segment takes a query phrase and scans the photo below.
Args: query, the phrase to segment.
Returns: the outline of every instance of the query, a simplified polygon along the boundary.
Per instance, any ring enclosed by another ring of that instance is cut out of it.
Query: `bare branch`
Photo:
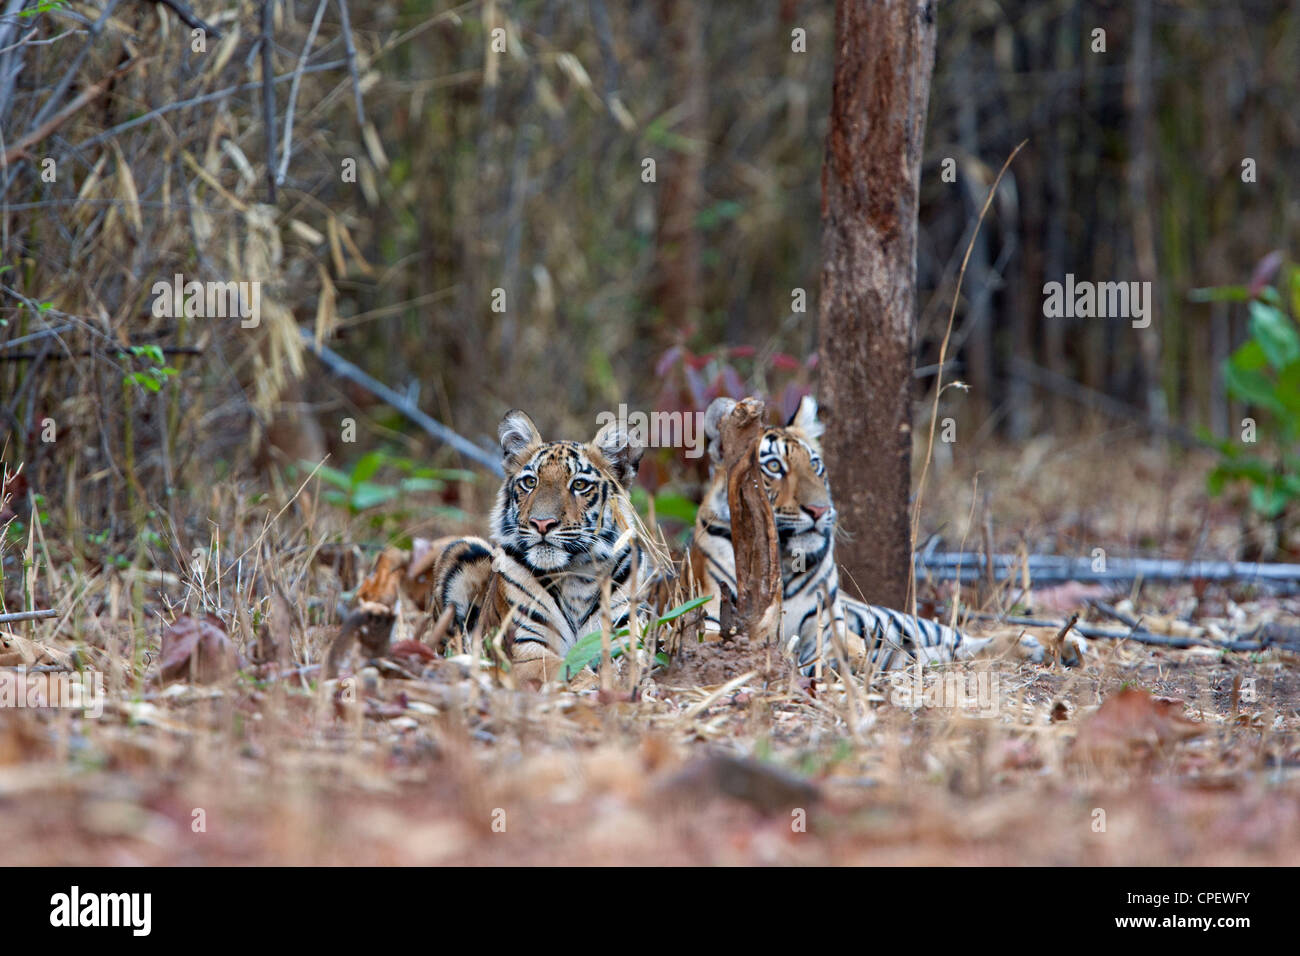
[[[351,76],[357,117],[359,128],[364,129],[366,123],[360,84],[360,79],[357,67],[357,56],[351,27],[347,0],[338,0],[347,64]]]
[[[261,48],[263,113],[264,133],[266,139],[269,203],[274,205],[276,200],[275,157],[276,126],[275,119],[275,100],[273,72],[273,0],[263,0],[262,9],[262,31],[260,41]]]
[[[192,29],[201,29],[219,39],[222,35],[221,31],[200,18],[187,6],[178,0],[153,0],[153,2],[171,9],[181,21]]]
[[[497,456],[479,447],[426,414],[399,393],[369,375],[316,340],[313,334],[305,328],[300,328],[300,333],[307,346],[326,365],[338,375],[364,388],[383,400],[421,428],[436,440],[450,446],[462,455],[484,466],[499,477],[504,475],[503,467]]]
[[[320,0],[296,68],[293,74],[285,120],[285,130],[280,162],[275,177],[275,183],[282,186],[286,177],[291,154],[294,117],[296,103],[301,79],[309,55],[315,40],[328,0]]]

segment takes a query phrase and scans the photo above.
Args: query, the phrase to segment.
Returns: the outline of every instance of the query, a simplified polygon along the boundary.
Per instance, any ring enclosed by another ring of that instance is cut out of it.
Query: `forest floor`
[[[59,619],[0,627],[0,666],[61,667],[73,653],[106,675],[107,701],[98,719],[68,709],[0,707],[0,864],[1282,864],[1300,859],[1300,667],[1287,652],[1230,653],[1212,644],[1259,627],[1300,625],[1300,600],[1198,582],[1104,594],[1154,632],[1204,638],[1205,645],[1182,650],[1094,639],[1081,667],[1029,663],[1009,653],[916,674],[802,680],[763,647],[688,644],[635,695],[613,674],[604,690],[531,692],[506,689],[461,658],[401,657],[393,668],[362,671],[354,704],[320,692],[312,672],[246,675],[209,684],[160,681],[160,635],[176,616],[213,608],[243,654],[253,656],[252,636],[280,628],[265,604],[240,609],[242,591],[259,571],[289,596],[294,620],[315,621],[356,583],[356,570],[323,560],[327,514],[305,493],[281,512],[294,490],[253,503],[236,489],[216,487],[206,500],[232,569],[223,580],[173,566],[97,569],[33,535],[36,573],[25,580],[38,605],[60,609]],[[922,529],[943,534],[946,547],[980,548],[988,509],[995,549],[1234,559],[1257,529],[1243,531],[1236,502],[1205,495],[1205,460],[1113,436],[983,449],[972,459],[941,460],[923,499]],[[962,596],[974,608],[1013,603],[1019,612],[1111,625],[1083,601],[1101,592],[1070,586]],[[325,627],[288,627],[295,665],[318,661]],[[1020,629],[970,620],[967,630],[1015,641]],[[946,595],[926,584],[926,607],[947,608]]]

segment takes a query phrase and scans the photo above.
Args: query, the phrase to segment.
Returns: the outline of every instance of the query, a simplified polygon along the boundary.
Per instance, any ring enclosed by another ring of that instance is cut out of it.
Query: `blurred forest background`
[[[418,483],[421,465],[467,466],[367,391],[332,376],[303,345],[302,328],[475,443],[488,444],[506,407],[529,409],[549,437],[588,437],[602,409],[703,409],[716,394],[769,394],[786,409],[815,384],[820,182],[833,56],[831,3],[577,0],[341,3],[335,0],[259,3],[7,0],[0,11],[0,419],[5,459],[60,519],[110,538],[135,534],[151,513],[171,509],[177,492],[229,477],[262,488],[286,467],[329,454],[344,487],[362,455],[386,447]],[[1195,288],[1246,284],[1268,253],[1300,249],[1300,2],[974,0],[937,5],[938,49],[925,146],[918,255],[917,398],[926,394],[970,229],[999,165],[1025,139],[978,237],[960,298],[949,372],[973,387],[942,396],[962,438],[1070,433],[1095,414],[1149,422],[1157,434],[1232,436],[1239,415],[1218,368],[1248,334],[1248,306],[1231,295],[1198,302]],[[1152,281],[1155,320],[1140,331],[1126,320],[1044,319],[1043,284],[1070,274],[1093,281]],[[155,316],[153,285],[177,275],[202,281],[261,281],[261,321]],[[651,457],[643,482],[704,476],[681,452]],[[360,423],[355,444],[345,441],[344,419]]]

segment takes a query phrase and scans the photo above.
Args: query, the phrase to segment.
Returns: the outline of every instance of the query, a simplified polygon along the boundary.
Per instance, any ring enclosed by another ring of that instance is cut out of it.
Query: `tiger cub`
[[[499,435],[505,475],[490,518],[491,542],[478,538],[462,538],[445,548],[433,570],[435,615],[451,607],[453,628],[467,634],[480,625],[488,636],[504,626],[505,644],[516,679],[535,686],[555,678],[567,652],[579,639],[602,626],[602,590],[608,581],[610,622],[615,629],[626,625],[630,613],[641,614],[648,587],[657,572],[653,557],[641,546],[635,512],[627,491],[645,449],[617,422],[602,427],[591,442],[543,441],[533,421],[522,411],[512,410],[501,420]]]
[[[969,657],[992,643],[991,639],[976,639],[941,624],[841,596],[833,546],[836,515],[817,441],[823,432],[815,399],[806,395],[785,427],[766,427],[760,439],[758,461],[768,500],[772,505],[780,551],[783,587],[782,638],[787,647],[793,645],[800,666],[809,669],[816,663],[819,648],[818,621],[822,621],[822,661],[836,659],[829,627],[841,635],[851,658],[870,650],[873,661],[883,669],[900,668],[916,657],[923,663]],[[709,441],[713,472],[708,490],[697,514],[690,561],[697,585],[714,598],[707,605],[706,631],[720,632],[721,599],[736,600],[735,563],[731,541],[726,479],[718,425],[736,403],[723,397],[712,403],[705,415],[705,432]]]

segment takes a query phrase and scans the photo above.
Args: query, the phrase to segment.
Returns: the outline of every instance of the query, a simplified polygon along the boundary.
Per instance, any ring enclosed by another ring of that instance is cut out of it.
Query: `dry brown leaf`
[[[391,548],[384,551],[376,561],[373,571],[358,588],[357,595],[359,604],[379,605],[394,612],[399,594],[401,575],[409,560],[409,555],[399,549]]]
[[[164,631],[162,638],[161,675],[164,682],[179,680],[192,680],[198,683],[211,683],[244,666],[243,658],[227,635],[219,619],[209,615],[200,620],[183,615]]]
[[[1202,723],[1190,720],[1183,715],[1184,702],[1178,699],[1153,697],[1147,690],[1130,687],[1106,698],[1098,710],[1082,719],[1071,756],[1073,760],[1099,764],[1133,764],[1147,761],[1180,741],[1202,734],[1206,728]]]

